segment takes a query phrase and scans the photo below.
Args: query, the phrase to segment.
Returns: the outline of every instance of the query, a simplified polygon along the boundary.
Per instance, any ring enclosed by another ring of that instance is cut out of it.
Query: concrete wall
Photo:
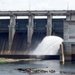
[[[66,60],[70,60],[71,62],[72,58],[72,54],[75,54],[75,15],[70,14],[68,15],[67,16],[67,17],[65,21],[64,22],[64,37],[65,51],[65,58]]]

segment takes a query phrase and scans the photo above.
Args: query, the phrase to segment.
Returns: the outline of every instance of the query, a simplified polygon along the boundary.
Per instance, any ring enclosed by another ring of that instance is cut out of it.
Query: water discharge
[[[30,52],[30,55],[56,55],[58,53],[61,43],[62,45],[63,39],[57,36],[46,36],[42,41],[33,52]]]

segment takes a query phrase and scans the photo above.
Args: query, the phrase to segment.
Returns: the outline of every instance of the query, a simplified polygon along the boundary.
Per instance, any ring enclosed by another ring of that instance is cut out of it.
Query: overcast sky
[[[0,0],[0,11],[3,10],[3,11],[6,10],[75,10],[75,0]]]

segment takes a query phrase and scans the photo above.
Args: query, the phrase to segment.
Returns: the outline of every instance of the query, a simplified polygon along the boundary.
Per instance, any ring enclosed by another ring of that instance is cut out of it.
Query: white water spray
[[[63,39],[57,36],[46,36],[43,40],[34,51],[29,54],[34,55],[56,55],[57,54],[61,44],[62,44],[63,40]]]

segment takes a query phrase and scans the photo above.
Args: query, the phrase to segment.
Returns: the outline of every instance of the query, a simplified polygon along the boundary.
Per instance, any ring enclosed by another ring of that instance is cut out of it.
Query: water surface
[[[66,75],[69,75],[69,73],[67,72],[74,72],[75,70],[75,64],[72,64],[60,65],[60,61],[58,60],[45,60],[41,61],[31,61],[27,62],[29,61],[25,62],[17,63],[3,64],[0,64],[0,75],[64,75],[66,74],[60,74],[60,71],[65,71],[68,73]],[[53,73],[40,73],[36,74],[38,73],[33,74],[29,74],[27,73],[21,72],[17,70],[19,68],[33,68],[40,69],[44,69],[49,71],[50,70],[54,70],[57,72]],[[74,75],[75,74],[70,74],[70,75]]]

